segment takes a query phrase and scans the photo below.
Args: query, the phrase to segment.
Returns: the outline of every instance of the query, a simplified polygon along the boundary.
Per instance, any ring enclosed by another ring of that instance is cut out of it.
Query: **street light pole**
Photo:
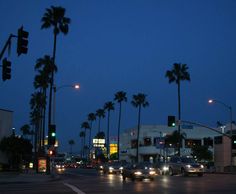
[[[80,87],[80,85],[79,84],[75,84],[73,85],[63,85],[58,87],[57,88],[55,84],[53,87],[53,93],[54,91],[53,95],[54,99],[53,100],[53,122],[51,123],[56,124],[55,118],[56,110],[56,92],[58,92],[61,88],[70,87],[71,87],[75,89],[79,89]]]
[[[228,110],[229,108],[230,118],[230,171],[232,172],[233,161],[232,158],[232,134],[233,136],[232,131],[232,107],[227,105],[221,101],[215,99],[212,99],[208,100],[208,104],[209,102],[210,104],[215,102],[220,104],[227,108]]]

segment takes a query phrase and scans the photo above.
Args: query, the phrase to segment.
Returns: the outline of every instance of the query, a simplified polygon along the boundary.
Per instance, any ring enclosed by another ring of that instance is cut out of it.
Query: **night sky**
[[[69,151],[68,140],[73,139],[77,142],[72,150],[78,153],[80,140],[79,135],[81,123],[86,120],[89,113],[103,107],[106,102],[114,99],[114,94],[121,90],[127,92],[128,101],[123,106],[121,125],[122,130],[137,126],[137,109],[131,105],[132,95],[140,92],[146,94],[150,106],[142,110],[141,117],[141,123],[151,125],[167,125],[167,115],[177,115],[177,84],[169,84],[164,72],[172,68],[173,63],[187,64],[191,78],[191,82],[181,82],[182,114],[183,120],[199,122],[215,128],[217,120],[223,123],[229,122],[229,110],[220,104],[208,105],[208,98],[218,99],[233,108],[233,121],[236,115],[236,94],[235,90],[236,76],[236,0],[230,0],[92,0],[44,1],[20,0],[0,0],[1,33],[0,38],[0,49],[2,49],[10,33],[17,34],[17,29],[23,25],[25,30],[29,31],[29,49],[28,54],[17,57],[16,50],[16,38],[12,42],[11,54],[8,58],[12,63],[12,79],[4,82],[0,79],[0,108],[14,111],[14,121],[13,125],[18,133],[21,126],[28,123],[30,110],[29,101],[34,90],[33,81],[36,74],[34,67],[36,60],[46,55],[52,55],[53,43],[53,29],[41,30],[41,19],[46,9],[52,5],[66,7],[66,17],[71,18],[69,32],[65,37],[62,33],[58,36],[56,62],[59,71],[55,76],[55,82],[58,87],[69,84],[80,83],[81,89],[76,91],[71,88],[63,88],[57,92],[56,111],[57,135],[60,142],[60,151]],[[118,107],[116,103],[116,110],[111,113],[111,135],[115,137],[117,133],[118,115]],[[106,132],[107,118],[101,120],[101,129]],[[98,121],[93,124],[93,135],[98,131]],[[6,52],[4,57],[8,57]]]

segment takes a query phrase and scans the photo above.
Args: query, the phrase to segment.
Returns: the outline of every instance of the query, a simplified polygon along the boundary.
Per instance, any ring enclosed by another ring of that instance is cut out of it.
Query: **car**
[[[170,158],[169,167],[169,174],[172,176],[177,174],[181,174],[183,176],[187,176],[191,174],[194,174],[199,176],[199,177],[203,176],[204,170],[204,166],[201,164],[197,163],[194,159],[195,158],[183,156],[182,157],[176,156],[174,156]]]
[[[132,181],[137,180],[142,180],[148,178],[146,179],[154,180],[155,176],[156,176],[156,172],[154,166],[151,164],[143,163],[139,163],[137,164],[131,164],[126,166],[123,170],[122,176],[124,181],[127,179],[125,178],[130,178]]]
[[[126,164],[126,162],[112,161],[114,162],[109,162],[104,165],[103,164],[103,169],[102,169],[104,174],[108,173],[111,174],[121,174],[123,171],[123,169]]]
[[[155,162],[155,167],[157,171],[158,174],[161,175],[165,175],[169,174],[169,164],[166,162],[157,162],[156,164]]]

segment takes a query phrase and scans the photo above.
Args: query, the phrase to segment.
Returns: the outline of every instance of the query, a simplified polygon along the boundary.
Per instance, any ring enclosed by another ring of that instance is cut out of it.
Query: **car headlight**
[[[123,170],[123,167],[120,167],[119,170]]]
[[[200,165],[200,168],[204,168],[204,165]]]
[[[186,165],[187,168],[191,168],[191,165]]]
[[[168,171],[169,168],[166,166],[164,166],[163,169],[163,171]]]
[[[109,167],[109,170],[113,170],[114,168],[113,167]]]
[[[103,169],[103,166],[98,167],[101,169]]]
[[[149,171],[150,176],[151,175],[155,175],[156,173],[156,172],[152,170],[153,171]]]
[[[142,172],[138,171],[134,172],[135,175],[142,175]]]

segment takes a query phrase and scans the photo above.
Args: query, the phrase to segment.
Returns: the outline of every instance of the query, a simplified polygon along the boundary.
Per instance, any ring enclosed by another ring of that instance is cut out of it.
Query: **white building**
[[[139,146],[139,161],[149,161],[151,160],[156,161],[164,156],[165,157],[175,154],[175,149],[170,146],[172,145],[164,145],[164,136],[169,135],[174,131],[179,129],[176,127],[170,127],[163,125],[140,125]],[[213,142],[215,136],[219,136],[220,134],[212,130],[202,127],[195,126],[189,125],[182,125],[181,132],[184,132],[186,135],[186,139],[182,140],[181,155],[190,155],[191,151],[191,145],[202,145],[209,144],[209,141],[206,140],[207,137],[210,142],[211,146],[210,147],[211,151],[213,151]],[[120,160],[125,160],[130,162],[135,160],[136,155],[137,135],[137,127],[125,130],[121,135],[120,138]]]
[[[0,142],[3,137],[5,137],[10,136],[12,133],[13,114],[13,112],[9,110],[0,109]],[[0,164],[2,164],[7,163],[7,159],[5,155],[0,151]]]

